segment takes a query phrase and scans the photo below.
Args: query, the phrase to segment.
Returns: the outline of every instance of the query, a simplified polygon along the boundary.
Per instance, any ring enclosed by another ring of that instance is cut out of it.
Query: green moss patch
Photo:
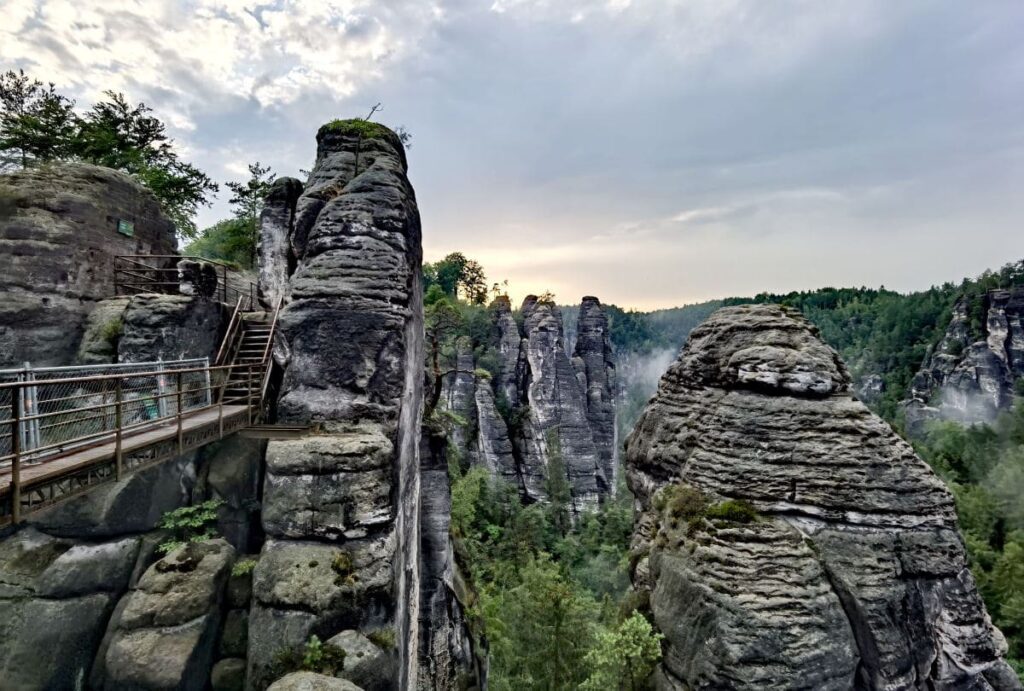
[[[384,125],[366,120],[356,119],[340,119],[329,122],[321,127],[318,134],[322,134],[327,132],[357,136],[364,138],[381,138],[396,137],[395,133]]]
[[[705,515],[709,519],[716,520],[714,519],[746,524],[758,521],[759,515],[756,510],[749,502],[742,500],[727,500],[707,509]]]

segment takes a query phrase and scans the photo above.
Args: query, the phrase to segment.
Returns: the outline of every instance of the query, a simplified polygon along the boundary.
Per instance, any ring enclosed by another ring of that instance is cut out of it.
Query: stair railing
[[[266,401],[273,365],[273,361],[272,357],[274,342],[279,315],[283,305],[283,296],[280,296],[275,306],[267,341],[261,361],[263,380],[261,384],[260,395],[259,399],[261,412]]]

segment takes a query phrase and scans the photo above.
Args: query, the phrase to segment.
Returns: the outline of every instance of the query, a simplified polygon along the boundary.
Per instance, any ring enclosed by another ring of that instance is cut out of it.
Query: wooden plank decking
[[[109,463],[116,456],[116,443],[111,434],[110,440],[92,446],[56,453],[34,462],[23,461],[20,470],[22,493],[30,492],[33,487],[49,484],[62,477],[81,473],[91,467]],[[239,428],[240,418],[248,417],[248,408],[244,405],[224,405],[221,410],[217,405],[182,417],[182,435],[188,437],[205,427],[224,427],[226,432]],[[179,433],[175,420],[163,420],[146,427],[124,434],[122,438],[122,455],[128,456],[175,439]],[[9,466],[0,470],[0,495],[9,495],[11,482],[11,470]],[[197,444],[188,444],[186,450],[195,448]]]

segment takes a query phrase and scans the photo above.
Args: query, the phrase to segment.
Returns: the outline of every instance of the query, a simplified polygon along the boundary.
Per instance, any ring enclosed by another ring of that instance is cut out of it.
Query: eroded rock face
[[[852,396],[846,367],[804,318],[772,305],[723,308],[695,330],[626,443],[626,476],[641,508],[634,534],[634,587],[649,594],[655,621],[666,636],[666,654],[659,675],[662,688],[835,689],[866,688],[1016,688],[1004,660],[1005,642],[989,620],[966,564],[951,496],[942,483],[903,440]]]
[[[0,199],[7,211],[0,214],[0,254],[6,258],[0,284],[4,299],[0,307],[0,367],[20,366],[26,360],[38,366],[72,364],[88,316],[97,301],[114,295],[113,256],[121,254],[177,254],[174,226],[162,212],[155,196],[128,176],[110,169],[85,164],[65,163],[37,167],[0,177]],[[133,223],[133,235],[129,237],[118,232],[119,219]]]
[[[618,463],[617,453],[615,397],[617,391],[615,361],[610,337],[608,319],[597,297],[583,297],[577,325],[573,362],[581,386],[585,394],[586,412],[600,460],[600,466],[610,491],[614,492]]]
[[[207,686],[221,620],[221,602],[234,557],[234,550],[224,541],[219,539],[200,543],[188,543],[174,550],[147,570],[135,588],[120,603],[101,648],[104,689],[201,690]]]
[[[199,296],[143,294],[131,297],[123,315],[123,330],[118,343],[118,362],[149,362],[209,357],[215,357],[225,327],[224,308],[218,302]]]
[[[1008,290],[995,290],[988,293],[981,308],[985,316],[980,334],[972,326],[972,305],[963,297],[954,305],[952,317],[944,337],[927,356],[911,385],[910,396],[904,403],[908,432],[916,436],[923,432],[927,421],[937,419],[952,420],[967,424],[992,422],[1000,411],[1009,408],[1013,400],[1016,382],[1024,375],[1024,286]]]
[[[302,183],[293,178],[283,177],[275,180],[268,193],[260,218],[260,238],[258,250],[259,262],[259,274],[258,283],[260,300],[268,309],[272,309],[287,292],[287,281],[294,269],[295,259],[291,252],[291,237],[294,227],[295,207],[303,188]]]
[[[302,647],[312,633],[326,641],[343,630],[390,631],[399,648],[399,666],[392,675],[403,689],[415,686],[417,653],[419,476],[418,444],[422,401],[422,323],[420,222],[413,191],[407,179],[404,150],[396,135],[383,127],[350,120],[324,126],[318,134],[317,161],[305,189],[296,202],[287,252],[297,263],[288,281],[287,302],[278,322],[288,359],[277,407],[279,421],[293,423],[319,423],[323,432],[297,441],[272,441],[268,444],[263,523],[268,538],[254,576],[249,635],[249,685],[264,689],[271,681],[268,669],[281,649]],[[264,296],[273,292],[276,279],[264,281]]]

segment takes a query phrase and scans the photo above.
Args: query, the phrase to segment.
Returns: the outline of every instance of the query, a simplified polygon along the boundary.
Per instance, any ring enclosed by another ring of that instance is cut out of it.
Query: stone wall
[[[39,366],[72,364],[89,313],[97,302],[114,294],[113,256],[120,254],[176,254],[175,227],[162,212],[155,197],[127,175],[109,169],[90,165],[69,163],[42,166],[0,177],[0,196],[10,203],[3,206],[13,213],[0,216],[0,255],[5,257],[5,267],[0,277],[0,292],[5,297],[0,305],[0,367],[20,366],[25,360]],[[117,232],[119,219],[134,223],[134,236],[128,237]]]

